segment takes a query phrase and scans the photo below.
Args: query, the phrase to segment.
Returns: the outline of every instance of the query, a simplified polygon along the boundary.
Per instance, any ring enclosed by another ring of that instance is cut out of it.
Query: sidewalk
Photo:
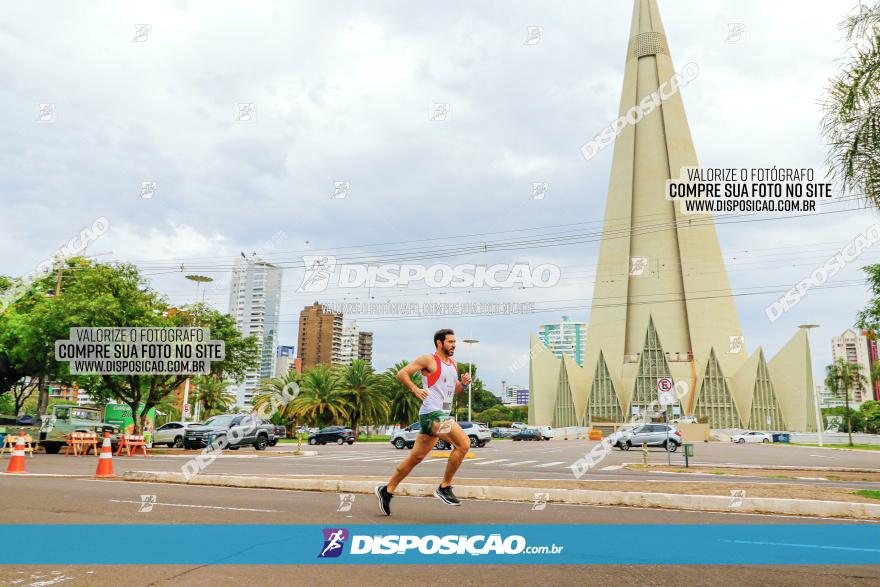
[[[880,501],[854,494],[847,488],[822,488],[822,500],[817,500],[815,487],[785,483],[739,485],[734,483],[597,481],[488,479],[461,479],[456,481],[455,490],[459,498],[487,500],[623,506],[747,513],[756,513],[880,520]],[[376,485],[385,482],[385,478],[364,476],[276,477],[245,475],[197,475],[188,482],[182,473],[131,471],[124,475],[124,481],[158,482],[248,488],[371,494]],[[436,478],[413,477],[398,487],[397,495],[424,497],[432,496],[438,482]]]

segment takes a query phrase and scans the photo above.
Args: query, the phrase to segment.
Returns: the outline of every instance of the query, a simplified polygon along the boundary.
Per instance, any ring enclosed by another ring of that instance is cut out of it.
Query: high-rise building
[[[832,359],[836,361],[842,358],[847,362],[861,367],[860,373],[870,381],[871,367],[871,359],[869,349],[869,339],[865,334],[849,329],[840,335],[832,338]],[[850,391],[851,395],[850,404],[855,407],[866,401],[873,399],[873,391],[870,386],[866,387],[856,381],[854,386]]]
[[[255,335],[260,353],[258,367],[246,374],[244,382],[235,386],[236,406],[242,408],[250,407],[255,392],[261,381],[275,376],[276,357],[281,297],[282,269],[253,256],[238,261],[233,269],[230,290],[229,313],[234,316],[238,328],[244,337]]]
[[[354,359],[359,359],[365,361],[368,365],[372,365],[372,354],[373,332],[359,331],[357,321],[351,321],[343,326],[339,364],[350,365]]]
[[[563,352],[561,359],[546,349],[538,334],[530,338],[529,424],[563,427],[599,421],[628,421],[635,406],[644,414],[649,406],[657,417],[658,389],[672,381],[685,391],[677,405],[682,414],[707,419],[711,427],[802,431],[815,429],[812,370],[806,329],[800,329],[770,362],[760,347],[748,355],[711,213],[683,214],[679,203],[666,198],[666,182],[679,178],[684,167],[699,167],[682,100],[681,77],[675,72],[656,0],[635,0],[624,64],[619,114],[624,124],[616,126],[610,178],[583,364]],[[676,406],[667,406],[666,415],[671,418]]]
[[[290,371],[295,370],[295,355],[293,346],[278,346],[276,352],[276,357],[275,376],[280,378],[286,376]]]
[[[503,405],[528,405],[528,397],[529,393],[528,389],[519,385],[506,385],[502,393],[503,393],[501,400]]]
[[[586,343],[586,337],[587,323],[571,321],[568,316],[563,316],[561,322],[544,324],[540,325],[538,334],[539,338],[544,344],[556,357],[561,359],[563,355],[569,355],[577,365],[583,366],[584,354]]]
[[[373,333],[366,331],[358,331],[358,353],[357,358],[364,361],[368,365],[372,366],[373,342]]]
[[[301,360],[301,369],[305,370],[320,364],[342,364],[343,317],[342,313],[334,312],[315,302],[312,306],[308,306],[301,311],[299,320],[298,351],[297,357]]]
[[[820,403],[820,408],[831,408],[845,405],[844,404],[844,399],[834,396],[825,385],[816,385],[816,393]]]

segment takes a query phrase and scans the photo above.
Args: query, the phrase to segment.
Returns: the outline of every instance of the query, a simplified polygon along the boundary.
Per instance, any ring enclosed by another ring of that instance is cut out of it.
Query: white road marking
[[[237,511],[264,512],[267,513],[278,512],[279,510],[244,508],[192,504],[186,504],[164,503],[156,502],[151,505],[158,505],[174,507],[185,507],[207,509],[213,509]],[[143,501],[129,500],[117,500],[111,499],[110,502],[121,503],[126,503],[142,505]]]
[[[495,460],[486,461],[479,463],[476,464],[478,465],[482,465],[493,464],[508,461],[511,459],[497,459]]]
[[[850,547],[833,546],[810,544],[786,543],[772,542],[737,540],[721,540],[722,542],[726,542],[742,544],[767,545],[776,546],[787,546],[805,548],[836,550],[863,552],[873,552],[880,553],[880,549],[874,549]]]
[[[837,457],[822,455],[821,455],[812,454],[808,456],[820,458],[824,458],[836,460],[839,460],[839,457]]]
[[[544,468],[559,465],[565,463],[562,461],[554,461],[556,462],[542,463],[544,464],[535,465],[536,468]]]
[[[500,466],[510,467],[514,466],[521,465],[538,462],[539,461],[533,460],[528,460],[524,461],[520,461],[518,462],[508,463]]]
[[[610,465],[599,469],[605,471],[618,470],[623,468],[623,465]]]

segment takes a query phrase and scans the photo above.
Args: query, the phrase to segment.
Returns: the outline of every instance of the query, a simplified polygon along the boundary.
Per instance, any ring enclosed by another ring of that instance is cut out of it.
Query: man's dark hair
[[[438,342],[445,342],[446,337],[449,335],[454,335],[454,331],[451,329],[442,329],[435,332],[434,339],[435,349]]]

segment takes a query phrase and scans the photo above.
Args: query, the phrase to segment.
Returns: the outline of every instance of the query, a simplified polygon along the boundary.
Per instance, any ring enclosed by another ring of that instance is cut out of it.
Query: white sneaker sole
[[[440,491],[435,490],[434,495],[436,497],[442,501],[447,505],[452,506],[461,506],[460,501],[459,503],[455,503],[447,501],[439,492]]]
[[[386,512],[383,506],[383,502],[382,497],[380,491],[381,486],[377,486],[374,491],[374,492],[378,499],[379,500],[380,510],[384,515],[389,516],[390,516],[390,512]]]

